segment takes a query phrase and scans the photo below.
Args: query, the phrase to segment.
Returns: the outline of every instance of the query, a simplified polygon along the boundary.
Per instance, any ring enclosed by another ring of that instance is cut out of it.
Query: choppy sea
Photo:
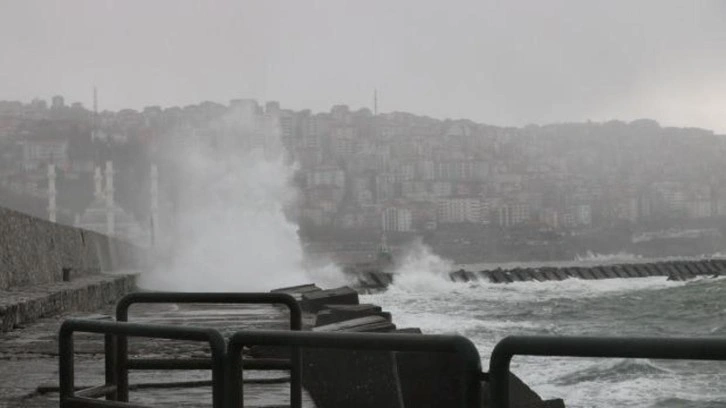
[[[398,277],[396,282],[387,292],[363,296],[362,301],[379,304],[392,313],[397,327],[419,327],[426,333],[457,333],[469,337],[477,346],[481,354],[483,367],[488,367],[490,353],[497,342],[508,335],[679,336],[726,337],[726,278],[705,278],[687,282],[670,282],[664,277],[617,279],[595,281],[573,279],[557,282],[520,282],[508,284],[468,283],[453,283],[434,273],[409,271]],[[514,357],[511,370],[544,398],[563,398],[568,407],[726,407],[726,363],[637,359],[600,359],[533,357]]]

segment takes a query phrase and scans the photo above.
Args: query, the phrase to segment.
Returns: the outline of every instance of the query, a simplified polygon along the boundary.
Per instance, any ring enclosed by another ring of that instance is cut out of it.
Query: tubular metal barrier
[[[422,352],[446,352],[459,354],[465,366],[465,376],[462,381],[462,399],[469,408],[481,408],[481,362],[479,353],[471,341],[461,336],[378,333],[353,333],[274,331],[242,331],[234,334],[230,339],[228,345],[229,374],[227,408],[243,407],[243,368],[241,352],[243,347],[252,345],[289,346],[316,348]],[[302,383],[291,384],[291,408],[300,408],[302,404]],[[292,364],[291,377],[302,377],[302,366],[300,360]]]
[[[512,357],[517,355],[574,357],[617,358],[640,358],[726,361],[726,338],[629,338],[587,337],[523,336],[511,336],[503,339],[496,345],[491,355],[489,376],[491,389],[491,400],[493,408],[509,408],[509,367]]]
[[[70,319],[63,323],[59,331],[59,376],[60,408],[89,407],[117,407],[121,408],[142,407],[127,402],[105,401],[93,399],[104,396],[114,396],[118,391],[118,383],[109,382],[108,371],[105,385],[74,392],[74,350],[73,333],[79,332],[104,334],[106,340],[113,336],[156,338],[208,342],[211,350],[211,359],[213,402],[213,408],[223,408],[225,397],[225,340],[217,330],[206,328],[200,328],[164,325],[133,324],[131,323]],[[106,367],[114,365],[106,360]],[[113,353],[107,353],[106,357],[113,356]],[[108,350],[109,344],[107,340],[106,345]]]
[[[190,303],[213,304],[281,304],[287,306],[290,312],[290,330],[300,331],[302,327],[302,312],[300,306],[293,296],[283,293],[225,293],[181,292],[138,292],[126,295],[118,303],[116,307],[116,319],[120,322],[128,322],[128,311],[131,305],[139,303]],[[201,359],[128,359],[128,342],[125,336],[121,335],[116,337],[115,354],[115,372],[106,372],[107,378],[114,379],[118,386],[116,397],[120,401],[128,401],[129,396],[128,369],[159,369],[163,370],[176,369],[211,369],[209,360]],[[301,356],[298,348],[292,347],[290,362],[274,359],[252,362],[248,368],[271,368],[282,369],[301,364]],[[302,382],[299,371],[296,376],[291,371],[291,386],[301,387]],[[112,346],[108,346],[106,351],[112,350]],[[107,361],[112,359],[107,355]]]

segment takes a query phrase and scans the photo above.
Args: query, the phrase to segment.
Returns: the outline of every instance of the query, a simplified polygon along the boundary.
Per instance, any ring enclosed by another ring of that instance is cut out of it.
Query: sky
[[[286,108],[327,111],[335,104],[372,108],[374,88],[378,90],[379,112],[402,111],[442,118],[464,118],[495,125],[516,125],[651,118],[666,125],[704,127],[726,134],[726,0],[677,1],[667,0],[517,0],[496,1],[354,0],[120,0],[0,0],[0,100],[28,100],[62,94],[68,102],[80,101],[90,108],[94,84],[98,89],[100,109],[140,108],[151,105],[182,106],[208,100],[224,103],[236,98],[254,98],[260,101],[277,100]]]

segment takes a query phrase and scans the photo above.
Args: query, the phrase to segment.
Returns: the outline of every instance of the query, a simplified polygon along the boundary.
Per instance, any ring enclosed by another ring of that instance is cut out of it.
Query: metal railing
[[[288,307],[290,314],[290,329],[297,331],[302,329],[302,312],[300,306],[293,296],[283,293],[206,293],[184,292],[139,292],[126,295],[118,303],[116,307],[116,321],[121,322],[128,322],[128,309],[134,304],[144,303],[148,304],[157,303],[238,304],[281,304]],[[128,359],[128,342],[125,336],[121,335],[116,337],[114,346],[114,339],[107,336],[106,345],[106,371],[107,383],[117,383],[115,399],[121,401],[128,401],[129,395],[128,369],[153,370],[210,369],[210,362],[205,359],[194,359],[190,358],[182,359]],[[248,362],[248,368],[255,369],[288,369],[301,366],[301,355],[298,348],[291,348],[291,358],[289,362],[272,359],[266,361]],[[295,387],[301,387],[300,370],[291,370],[291,385]],[[115,356],[111,357],[112,352]]]
[[[490,380],[492,407],[497,408],[509,408],[509,367],[512,357],[516,355],[607,358],[636,358],[704,360],[726,361],[726,338],[629,338],[583,337],[525,336],[511,336],[503,339],[495,347],[491,355],[489,376]]]
[[[258,345],[285,346],[296,346],[301,347],[358,350],[376,350],[422,352],[446,352],[459,354],[464,365],[464,378],[462,379],[461,400],[465,402],[465,407],[474,408],[481,408],[481,361],[479,353],[471,341],[461,336],[379,333],[300,332],[268,331],[242,331],[234,334],[229,340],[227,355],[229,364],[228,393],[227,407],[232,408],[243,407],[243,368],[241,351],[244,346]],[[291,408],[302,408],[302,387],[299,383],[291,386]],[[301,365],[293,364],[291,373],[301,378]]]
[[[74,348],[73,333],[78,332],[104,334],[107,341],[110,336],[128,337],[126,336],[207,342],[211,350],[211,360],[209,366],[212,372],[212,396],[213,408],[223,408],[225,399],[225,372],[226,366],[225,351],[225,341],[222,335],[215,329],[178,326],[140,324],[70,319],[63,323],[59,331],[59,380],[60,408],[93,407],[116,407],[121,408],[142,407],[128,402],[110,401],[99,401],[94,398],[112,395],[118,392],[118,383],[108,382],[108,370],[107,374],[107,381],[104,385],[75,392]],[[109,368],[109,361],[106,361],[106,367]],[[105,357],[111,356],[107,352]]]

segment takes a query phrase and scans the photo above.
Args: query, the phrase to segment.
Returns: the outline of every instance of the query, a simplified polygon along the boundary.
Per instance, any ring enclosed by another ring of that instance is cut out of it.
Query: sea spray
[[[217,124],[217,135],[210,140],[193,137],[175,145],[169,154],[176,170],[175,178],[177,183],[175,227],[168,254],[151,273],[141,276],[140,286],[148,289],[190,291],[263,291],[280,287],[309,283],[318,279],[324,285],[334,286],[343,281],[342,275],[334,265],[306,270],[303,261],[303,252],[297,232],[298,227],[286,217],[284,209],[295,201],[296,193],[290,182],[296,169],[286,159],[279,138],[279,124],[274,117],[262,116],[246,110],[234,111]]]
[[[426,245],[418,238],[406,247],[402,249],[395,263],[394,278],[394,284],[388,289],[394,291],[399,290],[419,292],[420,291],[431,291],[446,290],[452,284],[448,278],[448,274],[454,270],[454,263],[437,255]]]

